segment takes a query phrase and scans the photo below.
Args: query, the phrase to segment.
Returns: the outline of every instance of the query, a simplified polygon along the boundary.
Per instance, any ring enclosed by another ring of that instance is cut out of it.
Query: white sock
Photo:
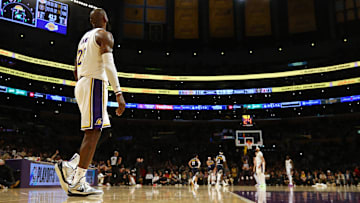
[[[293,185],[292,178],[292,176],[290,175],[288,175],[289,183],[291,185]]]
[[[195,177],[197,176],[193,176],[192,181],[195,182]]]
[[[217,175],[217,184],[220,184],[221,176],[221,174],[219,172]]]
[[[71,185],[76,185],[79,181],[80,179],[86,175],[87,169],[82,169],[84,168],[77,167],[75,171],[75,174],[73,179]]]
[[[74,169],[76,168],[79,163],[80,159],[80,155],[76,153],[75,153],[72,158],[68,161],[68,164]]]

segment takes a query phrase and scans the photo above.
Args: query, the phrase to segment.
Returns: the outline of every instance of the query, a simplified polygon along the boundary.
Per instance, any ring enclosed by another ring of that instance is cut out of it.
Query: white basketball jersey
[[[100,47],[97,43],[95,37],[96,32],[103,28],[96,28],[91,30],[84,34],[78,46],[76,62],[78,78],[83,77],[93,78],[98,79],[105,81],[107,81],[108,80],[106,74],[104,66],[100,52]]]
[[[261,151],[257,152],[257,155],[255,159],[256,160],[256,164],[257,166],[261,165],[262,161],[262,159],[263,155]]]
[[[291,169],[292,168],[291,159],[287,160],[285,160],[285,163],[286,169]]]

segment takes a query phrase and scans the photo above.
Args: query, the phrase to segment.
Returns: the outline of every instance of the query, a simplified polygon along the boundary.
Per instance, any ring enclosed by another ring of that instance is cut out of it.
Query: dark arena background
[[[122,0],[118,1],[102,0],[0,0],[0,202],[250,202],[360,202],[360,0]],[[84,33],[90,30],[89,14],[95,8],[104,8],[109,18],[108,30],[114,35],[113,55],[126,105],[125,113],[120,118],[114,113],[118,105],[113,91],[109,90],[108,110],[112,127],[103,130],[92,162],[86,174],[86,180],[94,187],[104,191],[103,196],[70,197],[61,189],[59,179],[55,172],[54,164],[62,160],[69,160],[74,153],[78,153],[84,134],[80,129],[80,113],[74,94],[75,80],[73,74],[78,44]],[[253,157],[257,148],[261,149],[266,164],[265,177],[266,185],[255,186]],[[226,158],[222,174],[208,170],[207,160],[218,156],[220,151]],[[201,163],[197,176],[191,170],[189,161],[197,154]],[[286,155],[292,160],[291,183],[285,168]],[[121,158],[116,167],[110,164],[115,150]],[[211,173],[222,179],[211,185]],[[194,185],[194,174],[198,183]]]

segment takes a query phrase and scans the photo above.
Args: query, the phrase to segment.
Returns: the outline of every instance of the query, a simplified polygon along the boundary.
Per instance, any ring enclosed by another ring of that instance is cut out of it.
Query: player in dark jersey
[[[201,165],[201,163],[198,157],[198,155],[195,155],[195,157],[191,159],[188,163],[188,164],[192,171],[193,177],[191,183],[195,188],[199,187],[197,183],[199,173],[199,169]]]
[[[217,177],[217,181],[216,185],[218,186],[220,185],[220,181],[223,180],[224,168],[224,164],[226,167],[226,160],[225,156],[224,156],[222,151],[220,151],[218,156],[216,158],[216,167]],[[224,186],[227,186],[227,184],[223,181]]]
[[[209,187],[211,185],[215,185],[215,181],[216,179],[214,170],[215,168],[215,161],[211,159],[213,158],[209,157],[208,158],[208,159],[206,163],[208,167],[208,183]]]

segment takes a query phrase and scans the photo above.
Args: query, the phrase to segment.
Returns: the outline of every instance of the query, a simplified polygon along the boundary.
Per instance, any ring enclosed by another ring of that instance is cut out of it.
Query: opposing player
[[[114,41],[112,34],[106,31],[106,27],[108,22],[108,18],[106,12],[102,9],[94,9],[90,14],[90,19],[93,29],[87,32],[82,38],[78,46],[77,57],[75,63],[75,69],[74,74],[77,81],[75,89],[75,95],[81,114],[81,128],[85,133],[80,149],[80,159],[77,168],[70,173],[71,169],[63,162],[56,165],[60,182],[64,187],[69,196],[75,195],[79,196],[96,195],[101,195],[104,191],[92,188],[86,181],[85,175],[94,155],[97,144],[103,128],[111,127],[107,109],[108,94],[107,90],[108,82],[109,81],[115,93],[117,102],[119,106],[116,110],[116,115],[121,116],[125,109],[125,101],[121,91],[112,53]]]
[[[293,183],[292,174],[291,175],[293,167],[293,162],[288,155],[287,157],[286,155],[285,165],[286,171],[289,181],[289,187],[293,187]]]
[[[257,147],[256,150],[256,175],[257,175],[260,186],[261,187],[266,187],[265,178],[265,160],[263,156],[263,153],[259,150],[261,149]]]
[[[208,159],[206,163],[208,168],[208,185],[215,185],[215,179],[216,179],[214,171],[215,167],[215,163],[210,156],[209,158],[208,156]]]
[[[220,181],[222,181],[223,185],[226,186],[227,186],[227,185],[223,179],[224,170],[224,166],[226,166],[226,160],[225,156],[224,156],[222,151],[220,151],[216,158],[216,169],[217,179],[216,186],[220,186]]]
[[[192,171],[193,177],[191,181],[191,183],[195,188],[199,187],[197,183],[198,179],[199,171],[199,169],[201,165],[201,163],[198,157],[198,155],[195,155],[195,157],[191,159],[188,163],[188,164]]]

